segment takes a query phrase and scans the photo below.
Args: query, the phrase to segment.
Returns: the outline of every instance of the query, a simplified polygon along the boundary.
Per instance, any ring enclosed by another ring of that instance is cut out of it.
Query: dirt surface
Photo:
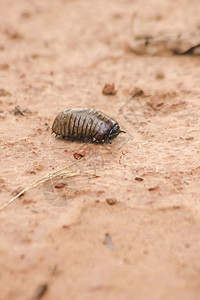
[[[1,207],[22,190],[53,172],[73,164],[58,176],[37,185],[0,211],[0,300],[67,299],[200,299],[200,204],[199,191],[200,173],[199,146],[200,56],[155,55],[135,55],[130,47],[132,40],[132,15],[137,14],[136,30],[144,34],[158,34],[174,32],[193,32],[199,29],[199,0],[156,1],[134,0],[105,1],[29,0],[0,0],[0,155],[1,159],[0,180],[0,203]],[[56,115],[63,109],[70,107],[90,107],[98,109],[115,118],[126,133],[119,136],[110,144],[99,145],[70,142],[51,134],[51,125]],[[106,95],[102,93],[105,84],[114,84],[116,94]],[[74,158],[76,152],[85,154],[80,161]]]

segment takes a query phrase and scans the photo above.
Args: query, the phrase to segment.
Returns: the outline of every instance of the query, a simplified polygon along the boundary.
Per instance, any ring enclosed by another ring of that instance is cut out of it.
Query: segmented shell
[[[70,108],[62,111],[58,114],[54,121],[52,126],[52,130],[56,135],[60,135],[63,137],[67,137],[72,140],[89,141],[100,143],[107,141],[109,141],[117,136],[121,131],[119,126],[117,122],[102,112],[94,109],[88,108],[85,109],[81,108]]]

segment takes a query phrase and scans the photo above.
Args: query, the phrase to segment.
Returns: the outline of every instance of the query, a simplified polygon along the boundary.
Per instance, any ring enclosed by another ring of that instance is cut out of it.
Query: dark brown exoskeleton
[[[106,115],[102,112],[94,109],[88,108],[85,109],[81,108],[70,108],[62,111],[58,114],[53,123],[52,127],[52,131],[57,135],[61,135],[62,137],[66,137],[72,140],[85,141],[89,141],[97,143],[101,143],[108,142],[118,136],[118,134],[125,131],[120,130],[119,124],[113,119]]]

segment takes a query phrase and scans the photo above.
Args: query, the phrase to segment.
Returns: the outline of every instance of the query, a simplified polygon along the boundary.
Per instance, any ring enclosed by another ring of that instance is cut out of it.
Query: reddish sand
[[[43,0],[0,0],[0,146],[1,152],[0,187],[0,207],[26,187],[48,174],[77,162],[73,166],[65,170],[65,174],[44,182],[31,189],[0,212],[0,300],[67,299],[131,299],[171,299],[194,300],[200,298],[200,199],[199,195],[200,181],[199,129],[200,91],[200,57],[167,55],[155,56],[134,54],[129,47],[132,39],[131,28],[133,14],[137,14],[136,30],[143,33],[178,32],[199,30],[200,0],[154,1],[141,0],[97,1]],[[63,109],[70,107],[91,107],[101,110],[117,120],[126,134],[121,134],[110,144],[100,145],[66,141],[51,134],[51,125],[56,115]],[[102,91],[106,83],[114,83],[117,94],[105,95]],[[84,150],[86,155],[80,162],[74,158],[74,152]],[[137,88],[143,91],[131,99],[131,95]]]

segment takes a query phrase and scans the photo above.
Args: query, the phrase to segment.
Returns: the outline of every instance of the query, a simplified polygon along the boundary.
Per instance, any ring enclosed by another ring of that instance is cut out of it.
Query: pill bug
[[[113,119],[108,116],[102,112],[91,108],[69,108],[60,112],[56,117],[53,123],[52,128],[52,132],[63,137],[67,137],[68,139],[82,141],[88,141],[96,143],[100,143],[109,142],[113,139],[117,137],[119,133],[124,132],[120,128],[119,124]]]

